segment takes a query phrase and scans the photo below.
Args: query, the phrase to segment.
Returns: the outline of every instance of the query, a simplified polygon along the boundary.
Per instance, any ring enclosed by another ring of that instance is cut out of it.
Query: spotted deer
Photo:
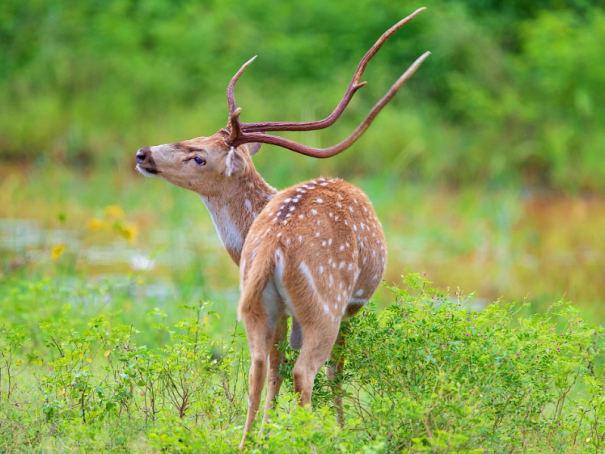
[[[280,370],[285,355],[276,346],[287,337],[287,319],[292,318],[290,346],[301,351],[293,370],[294,389],[298,393],[300,406],[310,407],[314,379],[319,370],[329,358],[334,345],[345,342],[339,333],[341,323],[358,312],[376,290],[385,272],[387,252],[383,230],[369,199],[359,188],[338,178],[318,178],[278,191],[266,183],[255,169],[251,157],[258,152],[262,143],[273,144],[311,157],[326,158],[346,150],[367,129],[376,116],[427,57],[430,53],[426,52],[411,65],[373,108],[364,120],[346,140],[334,146],[323,149],[312,148],[268,133],[278,131],[306,131],[327,128],[338,119],[358,89],[367,83],[359,81],[368,63],[388,38],[423,10],[421,8],[386,31],[362,59],[344,96],[332,114],[323,120],[302,123],[282,122],[242,123],[239,119],[242,110],[236,104],[234,90],[236,82],[253,59],[244,64],[231,80],[227,89],[229,115],[227,127],[210,136],[139,149],[136,154],[138,171],[144,175],[154,175],[197,193],[206,205],[223,246],[240,270],[240,298],[237,315],[244,322],[251,357],[248,408],[241,448],[258,411],[265,379],[268,383],[263,425],[267,419],[282,382]],[[327,370],[328,377],[334,380],[343,366],[342,348]],[[342,422],[342,403],[336,398],[338,419]]]

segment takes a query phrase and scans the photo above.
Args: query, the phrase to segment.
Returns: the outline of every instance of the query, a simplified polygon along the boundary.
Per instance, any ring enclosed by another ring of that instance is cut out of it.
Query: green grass
[[[452,452],[599,452],[605,442],[603,391],[603,328],[590,325],[574,306],[559,301],[544,313],[528,317],[519,316],[522,306],[495,304],[479,312],[471,309],[469,298],[461,294],[449,295],[431,287],[417,274],[406,277],[402,288],[390,288],[394,302],[382,311],[372,304],[343,328],[347,341],[345,371],[338,381],[344,385],[345,427],[336,425],[331,401],[337,391],[321,371],[315,383],[312,413],[297,408],[293,400],[290,370],[297,354],[285,347],[287,358],[282,396],[263,437],[251,436],[246,452],[308,452],[310,448],[323,453]],[[140,325],[124,324],[125,314],[115,314],[113,310],[133,297],[136,282],[108,282],[97,285],[80,283],[69,290],[59,283],[45,280],[4,286],[0,368],[0,446],[2,451],[157,452],[236,452],[246,409],[246,375],[249,357],[237,330],[225,331],[232,324],[218,317],[209,303],[183,306],[166,314],[159,310],[135,316]],[[215,337],[216,325],[224,335]]]

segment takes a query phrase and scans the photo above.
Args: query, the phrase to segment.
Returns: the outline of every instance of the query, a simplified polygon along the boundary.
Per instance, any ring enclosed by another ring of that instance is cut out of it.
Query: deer
[[[273,145],[316,158],[328,158],[346,150],[366,131],[377,115],[431,53],[426,51],[403,73],[350,136],[338,144],[324,149],[310,147],[270,133],[284,131],[309,131],[327,128],[337,121],[356,92],[367,83],[360,80],[369,62],[386,40],[426,8],[420,8],[385,32],[362,58],[343,97],[333,112],[323,120],[307,122],[273,122],[245,123],[240,121],[241,109],[236,103],[234,91],[236,82],[255,57],[245,63],[233,77],[226,88],[229,112],[227,126],[212,135],[173,143],[141,148],[136,152],[136,169],[145,176],[155,176],[198,194],[207,208],[224,249],[239,268],[240,292],[238,319],[243,321],[248,341],[250,359],[248,408],[240,448],[244,447],[246,439],[258,412],[265,379],[268,383],[261,433],[275,404],[283,379],[280,370],[286,354],[277,347],[288,338],[288,318],[292,319],[289,340],[290,348],[301,351],[292,371],[294,388],[300,406],[310,409],[314,379],[328,359],[327,377],[335,383],[344,366],[344,337],[340,332],[341,325],[361,310],[377,289],[385,274],[387,250],[384,232],[369,199],[361,189],[341,179],[323,177],[303,182],[279,191],[268,184],[255,169],[252,159],[263,143]],[[344,416],[341,398],[337,392],[335,400],[338,421],[342,425]]]

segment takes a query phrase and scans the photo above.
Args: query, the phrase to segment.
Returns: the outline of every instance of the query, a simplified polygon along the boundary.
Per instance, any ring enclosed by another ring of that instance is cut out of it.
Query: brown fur
[[[273,273],[276,249],[282,251],[286,266],[284,284],[289,295],[303,301],[301,305],[294,304],[295,316],[301,322],[314,319],[325,312],[320,300],[328,304],[331,322],[354,315],[363,304],[352,303],[348,309],[350,299],[367,300],[372,295],[382,279],[386,262],[386,252],[384,234],[370,202],[366,195],[356,187],[342,180],[322,178],[302,183],[279,192],[266,206],[251,227],[242,254],[247,264],[241,271],[242,296],[240,300],[239,313],[241,318],[250,309]],[[315,288],[300,270],[302,262],[310,272]]]

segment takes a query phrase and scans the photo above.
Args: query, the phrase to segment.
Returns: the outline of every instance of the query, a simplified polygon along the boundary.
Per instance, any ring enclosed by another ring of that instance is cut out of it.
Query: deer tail
[[[245,277],[242,281],[241,295],[238,307],[238,315],[241,320],[243,315],[249,312],[254,304],[261,298],[262,293],[273,275],[275,267],[275,259],[273,254],[259,251]]]

